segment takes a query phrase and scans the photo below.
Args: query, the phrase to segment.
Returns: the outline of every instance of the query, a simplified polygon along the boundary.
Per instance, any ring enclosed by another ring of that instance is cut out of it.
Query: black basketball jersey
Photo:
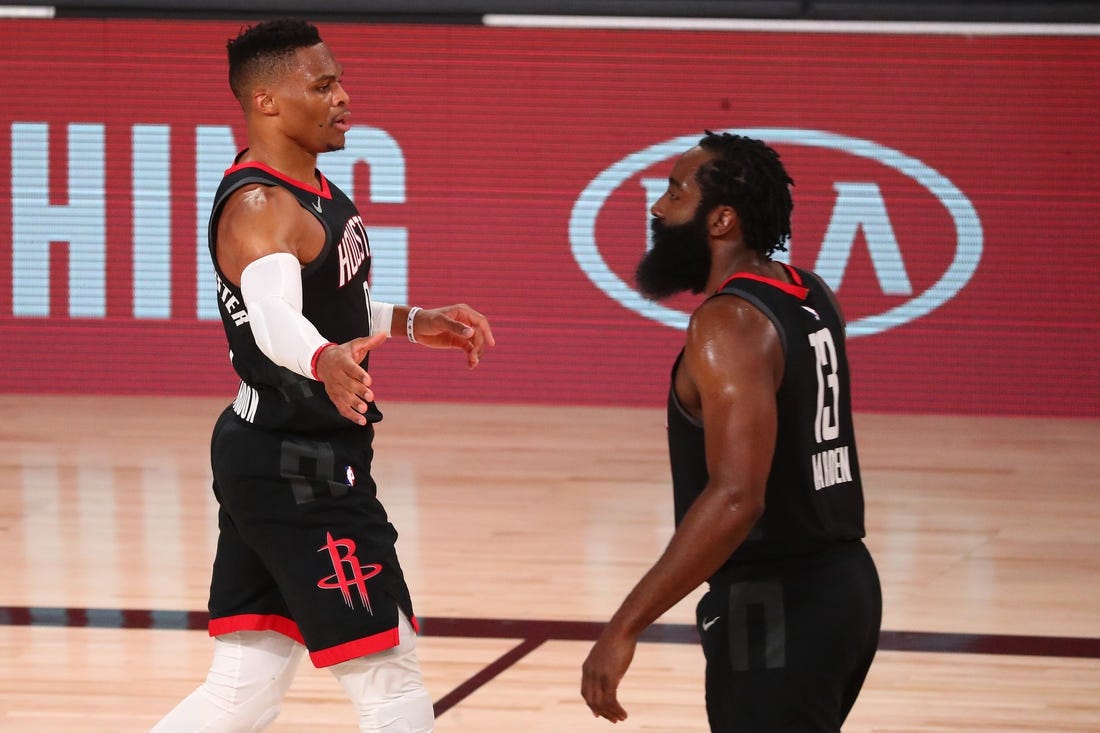
[[[224,204],[233,192],[250,183],[281,187],[294,195],[302,207],[319,220],[325,231],[325,243],[318,256],[303,269],[303,314],[326,339],[339,344],[371,333],[368,279],[371,257],[364,225],[355,204],[318,172],[318,188],[293,180],[259,162],[238,163],[226,171],[216,194],[209,225],[209,246],[217,279],[219,310],[228,341],[232,365],[242,381],[233,408],[242,419],[263,427],[311,432],[333,429],[353,429],[359,426],[341,416],[326,394],[323,384],[273,363],[256,345],[239,286],[228,281],[218,266],[216,254],[217,223]],[[368,428],[383,417],[372,402],[367,412]],[[369,353],[360,366],[367,368]]]
[[[745,542],[732,554],[725,567],[806,554],[833,543],[864,537],[864,504],[852,419],[844,326],[822,282],[814,274],[787,266],[794,284],[747,274],[734,275],[713,297],[735,295],[746,300],[767,315],[779,334],[785,359],[783,377],[776,395],[778,426],[775,451],[766,487],[765,510]],[[686,413],[676,398],[674,380],[668,399],[668,432],[677,525],[708,482],[702,423]],[[673,378],[682,354],[673,369]]]

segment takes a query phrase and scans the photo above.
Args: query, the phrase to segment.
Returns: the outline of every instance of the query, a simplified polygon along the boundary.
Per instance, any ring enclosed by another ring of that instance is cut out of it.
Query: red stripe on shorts
[[[399,628],[395,627],[389,630],[324,649],[310,652],[310,659],[317,668],[323,668],[359,657],[370,655],[390,649],[400,644]],[[414,619],[413,623],[414,629],[419,626]]]
[[[217,636],[238,631],[274,631],[290,638],[299,643],[304,645],[304,640],[296,623],[292,620],[283,616],[259,614],[241,614],[232,616],[210,619],[208,629],[210,636]]]

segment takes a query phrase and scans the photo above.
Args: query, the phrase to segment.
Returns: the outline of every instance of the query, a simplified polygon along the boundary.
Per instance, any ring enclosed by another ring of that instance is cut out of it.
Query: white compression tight
[[[259,733],[278,716],[281,701],[290,685],[304,651],[304,647],[276,632],[238,632],[216,637],[214,659],[205,682],[155,726],[150,733]],[[400,618],[400,645],[389,650],[335,665],[330,668],[357,709],[360,733],[432,733],[434,722],[432,702],[423,684],[416,652],[416,635],[402,614]]]
[[[400,645],[385,651],[334,665],[330,668],[358,711],[360,733],[431,733],[434,725],[434,715],[432,701],[423,683],[416,650],[416,636],[410,623],[399,613]]]
[[[305,648],[289,638],[274,632],[236,632],[215,637],[213,661],[204,683],[180,703],[152,729],[152,733],[255,733],[262,730],[278,715],[280,703],[292,680]]]

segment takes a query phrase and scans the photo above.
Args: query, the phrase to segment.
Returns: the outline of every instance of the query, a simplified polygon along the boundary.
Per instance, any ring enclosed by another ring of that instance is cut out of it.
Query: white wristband
[[[375,301],[371,300],[370,305],[371,322],[370,325],[370,335],[374,335],[379,333],[383,333],[389,336],[391,335],[392,321],[394,306],[393,304]]]
[[[414,306],[410,308],[407,320],[407,334],[408,340],[412,343],[417,343],[414,332],[414,320],[415,316],[422,308]]]

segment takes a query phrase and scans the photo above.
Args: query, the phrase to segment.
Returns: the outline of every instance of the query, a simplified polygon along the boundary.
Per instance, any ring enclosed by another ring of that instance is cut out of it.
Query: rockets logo
[[[334,539],[330,533],[326,533],[327,541],[317,552],[328,552],[334,570],[333,574],[323,578],[317,583],[317,587],[323,589],[337,589],[341,591],[345,602],[349,608],[355,608],[351,592],[354,587],[363,606],[368,612],[373,614],[366,585],[367,580],[379,574],[382,569],[380,564],[361,565],[355,555],[356,545],[352,539]]]

